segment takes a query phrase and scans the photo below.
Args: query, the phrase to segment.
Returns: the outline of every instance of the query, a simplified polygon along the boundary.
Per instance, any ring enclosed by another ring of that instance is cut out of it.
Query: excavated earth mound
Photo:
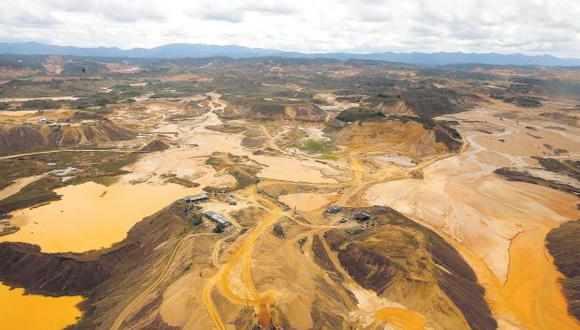
[[[73,125],[50,127],[45,125],[41,126],[23,126],[25,125],[12,126],[8,125],[0,126],[0,154],[28,151],[38,149],[49,146],[55,147],[59,147],[94,144],[131,139],[135,135],[130,131],[121,127],[108,120],[100,120],[95,122]]]
[[[16,242],[14,243],[0,243],[0,255],[3,262],[0,266],[0,274],[6,283],[25,287],[29,291],[52,295],[72,295],[83,294],[94,288],[109,277],[110,273],[104,260],[83,258],[79,255],[69,254],[41,254],[39,246]],[[119,249],[116,254],[123,253]]]
[[[239,104],[236,106],[229,106],[220,113],[220,116],[225,119],[251,119],[260,121],[269,120],[287,120],[305,122],[322,122],[329,116],[321,108],[314,104],[305,102],[277,102],[255,101],[255,103],[249,102]]]
[[[360,226],[359,230],[345,229],[334,229],[326,233],[324,237],[337,254],[341,265],[358,284],[382,297],[401,304],[425,316],[427,320],[427,326],[437,329],[494,329],[498,327],[484,298],[484,290],[478,283],[474,272],[457,251],[440,236],[428,229],[413,222],[393,209],[375,206],[366,210],[372,218]],[[347,209],[345,213],[354,212],[354,209]]]
[[[372,207],[367,210],[371,215],[371,220],[360,224],[360,230],[344,229],[332,229],[322,237],[316,237],[312,247],[317,257],[329,273],[341,277],[329,255],[321,256],[323,239],[338,256],[341,267],[363,288],[374,291],[379,296],[407,307],[425,316],[427,320],[426,326],[436,329],[496,329],[496,323],[483,297],[483,289],[478,284],[473,272],[457,251],[435,233],[413,222],[392,209],[380,207]],[[151,283],[154,276],[159,276],[158,265],[166,262],[171,250],[180,244],[172,243],[185,233],[209,235],[210,229],[202,225],[193,227],[187,223],[188,217],[182,210],[183,206],[177,202],[140,222],[129,231],[127,238],[109,249],[80,253],[47,254],[40,252],[38,247],[21,243],[0,243],[0,280],[10,285],[23,287],[29,292],[55,296],[83,294],[87,299],[81,305],[84,315],[75,328],[108,328],[113,320],[134,296],[136,292],[143,292],[143,283]],[[153,299],[142,311],[159,308],[162,299]],[[160,318],[149,324],[159,329],[168,327]],[[124,320],[130,324],[139,319],[138,314]],[[344,215],[348,217],[355,209],[343,209]],[[337,315],[326,315],[324,318],[337,320]],[[244,320],[251,320],[253,315],[243,316]],[[200,255],[205,259],[209,251]]]
[[[141,151],[146,152],[156,152],[165,150],[169,148],[169,145],[165,142],[161,140],[156,139],[141,148]]]
[[[313,122],[323,121],[327,114],[316,105],[308,103],[290,103],[288,104],[260,104],[253,107],[249,110],[249,115],[257,119],[272,119],[295,120]]]
[[[374,114],[368,113],[362,120],[358,120],[361,117],[356,117],[358,121],[350,123],[328,134],[340,144],[353,148],[370,148],[383,146],[391,152],[418,157],[460,151],[463,144],[460,134],[455,130],[437,121],[430,119],[417,117],[399,116],[384,117],[380,114]]]

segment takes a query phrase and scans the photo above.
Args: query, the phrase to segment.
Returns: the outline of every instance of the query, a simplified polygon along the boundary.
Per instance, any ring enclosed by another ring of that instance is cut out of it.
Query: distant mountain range
[[[100,57],[115,57],[158,58],[163,59],[220,57],[243,58],[273,56],[296,58],[326,58],[343,60],[352,59],[385,61],[428,66],[439,65],[469,64],[506,65],[572,66],[580,66],[580,59],[568,58],[561,58],[549,55],[530,56],[521,54],[473,53],[446,52],[432,53],[422,53],[418,52],[406,53],[383,52],[362,54],[354,53],[317,53],[313,54],[236,46],[222,46],[198,44],[175,43],[153,48],[136,48],[125,50],[114,47],[85,48],[70,46],[57,46],[33,42],[19,43],[12,43],[0,42],[0,54],[45,55],[62,55]]]

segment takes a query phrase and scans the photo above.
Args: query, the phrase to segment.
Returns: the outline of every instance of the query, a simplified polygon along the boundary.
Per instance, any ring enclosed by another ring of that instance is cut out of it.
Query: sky
[[[321,0],[182,0],[0,0],[0,41],[13,42],[34,41],[58,45],[71,45],[85,47],[101,46],[126,48],[141,47],[153,47],[171,43],[195,43],[242,46],[304,52],[325,52],[338,51],[362,53],[383,51],[406,52],[437,52],[442,51],[520,53],[532,55],[547,54],[563,57],[580,58],[580,0]]]

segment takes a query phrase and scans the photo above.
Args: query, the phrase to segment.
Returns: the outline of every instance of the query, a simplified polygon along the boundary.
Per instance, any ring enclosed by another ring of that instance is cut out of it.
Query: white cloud
[[[447,51],[549,54],[580,58],[580,1],[576,0],[300,0],[97,0],[0,0],[0,40],[38,41],[83,46],[151,47],[173,42],[228,44],[308,52],[339,51],[367,52],[372,51]]]

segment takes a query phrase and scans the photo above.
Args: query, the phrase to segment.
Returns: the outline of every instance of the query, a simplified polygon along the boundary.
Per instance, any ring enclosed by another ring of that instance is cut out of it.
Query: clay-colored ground
[[[543,139],[534,138],[520,132],[526,125],[511,119],[500,120],[492,115],[497,111],[485,108],[455,116],[462,119],[480,120],[497,125],[497,132],[491,134],[471,133],[468,125],[462,132],[471,143],[469,150],[463,154],[433,163],[423,171],[424,178],[420,180],[408,179],[377,184],[367,191],[369,202],[388,205],[446,235],[465,256],[488,291],[487,296],[500,321],[500,326],[510,326],[544,329],[556,326],[561,329],[574,329],[578,323],[568,315],[560,286],[556,280],[560,277],[544,247],[545,236],[549,230],[568,220],[576,218],[580,215],[576,207],[577,198],[572,195],[529,184],[506,181],[491,173],[494,169],[504,166],[526,167],[529,157],[546,154],[542,143],[549,143],[566,148],[572,155],[580,152],[579,144],[566,136],[541,128],[540,123],[535,133]],[[568,128],[577,134],[577,128]],[[505,143],[497,141],[504,138]]]
[[[92,182],[60,189],[63,199],[35,209],[16,211],[13,222],[22,225],[21,231],[0,240],[38,243],[44,251],[80,251],[107,246],[122,239],[133,224],[182,196],[201,192],[205,186],[236,190],[226,197],[203,204],[203,209],[219,211],[234,223],[221,234],[189,234],[176,238],[167,258],[160,260],[153,277],[144,276],[138,292],[119,299],[116,312],[103,317],[103,328],[142,328],[155,320],[186,329],[229,329],[284,324],[297,329],[311,329],[325,315],[311,315],[312,310],[341,316],[345,323],[360,328],[422,329],[431,320],[402,304],[389,300],[359,286],[342,267],[336,255],[323,239],[321,244],[337,274],[323,270],[312,254],[313,240],[332,228],[351,228],[357,224],[340,222],[341,215],[325,216],[322,209],[331,204],[365,207],[375,204],[389,206],[442,235],[459,251],[475,271],[501,328],[574,329],[579,324],[569,316],[557,280],[560,276],[544,248],[544,237],[548,231],[563,222],[579,216],[575,196],[543,187],[507,181],[493,174],[494,169],[505,166],[524,167],[534,163],[532,156],[552,154],[543,144],[566,149],[570,159],[580,154],[577,129],[569,127],[565,132],[544,127],[548,124],[510,107],[494,108],[497,103],[447,118],[460,121],[459,130],[469,145],[460,154],[449,154],[416,124],[410,125],[407,139],[400,130],[378,134],[380,141],[357,141],[359,129],[355,130],[354,139],[337,150],[339,160],[329,161],[306,155],[292,155],[279,143],[279,127],[274,124],[239,121],[239,125],[254,129],[265,141],[268,149],[256,154],[241,144],[243,133],[229,133],[207,128],[224,124],[215,113],[227,106],[218,93],[207,93],[208,113],[178,123],[166,120],[169,115],[181,113],[181,107],[159,101],[143,101],[140,107],[119,109],[112,116],[141,130],[142,145],[153,135],[163,135],[170,145],[169,149],[144,155],[135,163],[125,168],[129,173],[119,177],[118,182],[107,187]],[[215,151],[244,157],[259,169],[256,175],[261,182],[238,191],[235,176],[205,163]],[[79,312],[66,298],[54,298],[59,302],[60,324],[68,324],[70,316]],[[166,183],[168,175],[198,183],[199,187],[188,188]],[[318,96],[340,109],[349,106],[326,94]],[[244,218],[232,215],[248,207],[259,210]],[[494,116],[503,112],[514,114],[517,119]],[[282,228],[284,238],[273,232],[274,224]],[[136,146],[135,140],[117,144],[124,147]],[[417,148],[417,140],[424,141],[429,150]],[[11,186],[1,194],[12,194],[18,186]],[[481,131],[481,125],[472,121],[484,122],[489,134]],[[47,308],[48,300],[30,310]],[[188,263],[191,271],[184,272],[182,267]],[[204,261],[192,263],[194,255]]]
[[[304,212],[314,211],[315,210],[320,209],[332,202],[338,199],[339,196],[335,194],[331,194],[305,193],[298,193],[294,194],[283,195],[279,197],[279,200],[290,207],[299,211]]]

